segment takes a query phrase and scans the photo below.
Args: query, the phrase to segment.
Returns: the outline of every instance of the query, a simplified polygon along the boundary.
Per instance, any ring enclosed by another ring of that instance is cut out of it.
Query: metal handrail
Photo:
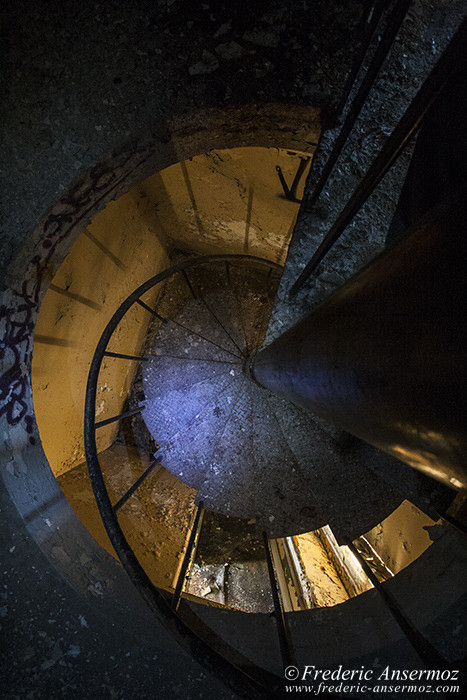
[[[387,25],[357,92],[350,106],[346,117],[321,174],[311,196],[307,204],[309,208],[316,203],[339,157],[358,116],[362,109],[397,35],[412,0],[397,0],[390,14]]]
[[[105,528],[116,553],[133,583],[148,606],[181,645],[207,670],[219,676],[234,691],[247,698],[268,698],[281,696],[281,677],[253,664],[206,626],[181,597],[188,569],[195,550],[202,524],[203,504],[199,504],[173,594],[166,593],[155,586],[138,560],[118,521],[117,512],[159,463],[161,450],[155,454],[155,459],[116,504],[112,505],[101,469],[97,450],[96,431],[98,427],[139,412],[142,407],[99,422],[95,421],[95,410],[99,372],[104,357],[108,356],[106,348],[115,330],[125,314],[139,300],[140,296],[156,285],[177,273],[201,264],[237,260],[266,264],[270,268],[281,269],[279,265],[266,260],[245,255],[219,255],[188,259],[151,278],[141,285],[121,304],[104,329],[91,362],[86,391],[85,412],[85,451],[92,487]],[[445,667],[442,658],[412,625],[392,597],[378,581],[366,562],[360,561],[368,576],[381,593],[382,599],[398,622],[401,629],[425,662]],[[273,600],[280,649],[284,666],[296,664],[278,588],[267,534],[263,532],[263,537]],[[357,557],[361,558],[357,550],[350,544]],[[324,697],[342,697],[327,693]]]
[[[364,26],[360,43],[358,48],[354,55],[351,68],[343,89],[342,93],[330,116],[334,119],[338,119],[342,112],[349,96],[361,70],[371,42],[384,12],[390,4],[390,0],[381,0],[374,2],[367,0],[367,5],[366,10],[361,22]]]
[[[416,132],[438,97],[452,71],[462,63],[467,71],[465,48],[467,36],[467,20],[463,21],[452,40],[408,107],[404,114],[384,145],[325,237],[290,289],[290,296],[295,296],[305,283],[308,278],[341,235],[395,162],[409,140]]]
[[[268,260],[247,255],[215,255],[187,259],[156,275],[142,284],[122,302],[106,326],[99,340],[91,363],[86,390],[84,425],[85,452],[91,483],[104,526],[117,555],[133,583],[148,606],[156,616],[173,634],[177,642],[189,652],[203,667],[221,678],[234,691],[247,698],[269,698],[281,695],[281,678],[253,664],[235,649],[227,644],[202,622],[182,600],[178,599],[176,606],[171,598],[152,583],[131,547],[118,521],[117,512],[121,499],[116,506],[112,506],[100,465],[96,439],[96,428],[119,418],[115,417],[98,422],[94,419],[99,371],[109,342],[116,328],[126,313],[135,303],[139,303],[141,296],[158,284],[179,272],[183,274],[188,269],[205,263],[239,261],[265,265],[278,271],[282,270],[281,266]],[[141,477],[122,498],[127,499],[142,482]],[[133,415],[142,409],[138,408],[119,416]],[[151,464],[143,476],[147,476],[153,468]]]

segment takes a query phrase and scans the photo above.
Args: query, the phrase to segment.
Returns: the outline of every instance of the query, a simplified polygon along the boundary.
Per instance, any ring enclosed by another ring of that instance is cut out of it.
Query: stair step
[[[252,462],[253,444],[252,417],[253,406],[249,385],[246,380],[233,408],[223,434],[219,438],[219,446],[212,456],[211,465],[204,482],[200,487],[197,499],[203,501],[206,508],[239,518],[254,518],[256,514],[258,497],[255,466]]]
[[[312,489],[322,508],[325,519],[340,542],[352,539],[368,531],[385,518],[402,502],[403,496],[392,489],[358,459],[349,445],[338,443],[315,423],[312,416],[294,405],[267,392],[269,404],[277,417],[289,445],[299,462],[306,481]],[[354,440],[349,435],[349,444],[353,446]]]
[[[163,444],[186,426],[209,405],[216,405],[217,397],[226,387],[239,379],[240,373],[235,368],[214,378],[209,378],[192,385],[186,389],[182,388],[169,391],[161,398],[156,391],[151,392],[151,385],[157,382],[157,378],[146,372],[144,386],[147,391],[145,408],[141,411],[143,418],[149,430],[158,444]],[[195,460],[196,455],[192,455]]]
[[[246,343],[245,332],[240,312],[240,307],[238,297],[233,290],[227,289],[223,289],[207,294],[205,298],[205,302],[220,321],[238,348],[242,353],[246,353]]]
[[[254,448],[255,486],[262,505],[258,513],[258,530],[267,532],[270,537],[280,537],[316,529],[321,526],[323,519],[320,506],[303,474],[297,459],[287,443],[276,417],[267,401],[267,392],[250,383],[250,388],[254,401],[253,425],[255,436]]]
[[[270,290],[270,282],[267,273],[257,271],[248,273],[235,266],[230,267],[230,277],[232,281],[232,286],[235,292],[244,328],[248,349],[250,354],[260,347],[265,337],[274,300]]]
[[[184,358],[162,356],[160,357],[149,357],[145,367],[143,382],[146,401],[163,401],[164,397],[173,391],[190,391],[191,387],[203,381],[216,381],[217,377],[228,376],[232,370],[235,375],[240,373],[241,365],[230,363],[231,361],[193,360],[188,357]]]
[[[390,514],[403,501],[403,494],[375,473],[381,462],[377,451],[254,384],[244,375],[242,351],[246,345],[251,352],[263,343],[273,302],[268,289],[268,275],[258,270],[246,270],[233,265],[219,270],[191,271],[189,287],[181,276],[177,283],[184,288],[184,306],[179,308],[167,290],[162,306],[174,308],[175,316],[159,328],[154,340],[153,356],[143,367],[146,408],[141,412],[153,437],[163,449],[162,464],[183,482],[199,490],[198,497],[209,510],[238,518],[255,519],[259,530],[265,530],[271,538],[311,531],[329,523],[339,542],[354,538],[368,531]],[[376,468],[372,470],[368,465],[373,457]]]
[[[215,360],[242,360],[238,349],[201,300],[191,298],[187,303],[184,308],[179,311],[174,318],[168,319],[161,326],[155,338],[152,353],[157,355],[184,356]]]
[[[258,666],[278,675],[279,679],[283,677],[283,670],[277,634],[277,625],[273,616],[259,613],[251,613],[219,609],[191,601],[186,603],[191,609],[206,625],[211,630],[215,629],[220,640],[220,644],[215,643],[217,648],[224,643],[230,646],[243,656],[238,661],[239,666],[245,665],[245,659],[248,659],[248,665]],[[270,591],[265,591],[265,595],[270,595]]]
[[[205,478],[210,465],[213,452],[218,448],[219,438],[223,431],[243,385],[246,380],[230,383],[218,396],[217,401],[208,405],[202,413],[198,414],[176,434],[163,444],[164,454],[162,460],[163,466],[191,487],[199,489]]]

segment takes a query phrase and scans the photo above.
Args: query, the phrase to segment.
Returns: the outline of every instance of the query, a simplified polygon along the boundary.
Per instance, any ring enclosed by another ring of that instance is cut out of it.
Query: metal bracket
[[[276,166],[276,170],[278,174],[286,199],[299,203],[303,200],[297,199],[296,194],[299,182],[310,160],[310,156],[300,157],[300,161],[290,189],[289,188],[285,180],[282,170],[280,166]]]

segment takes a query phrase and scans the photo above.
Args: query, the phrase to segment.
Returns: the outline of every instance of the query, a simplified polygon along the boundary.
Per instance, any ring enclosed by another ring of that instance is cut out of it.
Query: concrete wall
[[[84,460],[83,421],[86,383],[91,360],[103,329],[121,302],[141,283],[166,267],[168,261],[163,234],[150,218],[151,206],[135,187],[101,211],[74,243],[68,255],[56,273],[40,308],[34,339],[32,366],[32,383],[34,406],[41,440],[50,465],[56,476],[62,474]],[[99,396],[95,414],[101,419],[120,413],[129,391],[137,363],[120,359],[105,358],[101,372]],[[130,354],[138,354],[151,316],[140,307],[133,307],[120,324],[109,345],[109,350]],[[98,447],[102,451],[113,442],[118,426],[116,422],[97,431]],[[148,304],[154,301],[157,289],[143,298]]]

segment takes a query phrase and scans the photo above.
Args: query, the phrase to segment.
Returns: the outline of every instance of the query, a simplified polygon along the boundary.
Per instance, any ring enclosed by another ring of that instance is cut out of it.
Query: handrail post
[[[365,559],[355,546],[353,542],[349,541],[347,545],[360,563],[365,573],[381,597],[392,616],[402,631],[414,650],[427,668],[445,669],[448,667],[448,663],[429,641],[424,637],[408,618],[388,589],[378,579]]]
[[[362,22],[365,25],[362,34],[361,42],[354,55],[351,68],[343,89],[342,93],[336,105],[329,116],[336,120],[340,117],[349,96],[361,70],[367,52],[382,15],[387,8],[389,4],[388,0],[379,0],[379,2],[367,2],[367,9]]]
[[[371,60],[369,67],[353,100],[343,124],[309,201],[307,206],[313,206],[316,202],[324,187],[355,123],[363,107],[382,66],[392,46],[412,0],[397,0],[390,14],[386,28]]]
[[[131,360],[140,361],[147,361],[148,358],[145,356],[139,356],[128,354],[124,354],[106,350],[104,353],[104,357],[109,357],[114,358]]]
[[[95,423],[95,429],[100,428],[112,423],[132,416],[137,414],[141,412],[145,405],[142,405],[137,408],[127,411],[115,416],[111,417],[107,419],[104,419]]]
[[[143,473],[133,484],[127,491],[116,503],[113,508],[116,513],[127,501],[135,492],[139,487],[152,472],[159,462],[156,460],[151,463]]]
[[[174,592],[170,601],[172,608],[176,611],[178,608],[180,601],[182,592],[190,563],[195,556],[198,542],[202,527],[204,516],[204,503],[201,501],[198,506],[183,560],[177,579]]]
[[[292,665],[296,666],[295,654],[294,653],[280,597],[280,593],[277,584],[269,541],[267,534],[264,530],[262,534],[265,549],[272,596],[274,607],[274,614],[276,622],[282,661],[285,668]]]

